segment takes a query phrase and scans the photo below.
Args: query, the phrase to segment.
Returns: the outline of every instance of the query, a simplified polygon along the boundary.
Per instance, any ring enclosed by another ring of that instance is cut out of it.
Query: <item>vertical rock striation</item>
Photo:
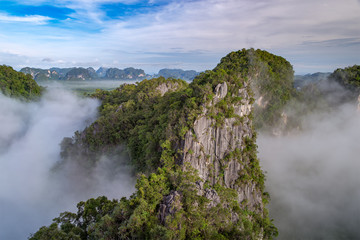
[[[202,182],[208,182],[212,186],[218,183],[223,184],[225,187],[235,189],[238,193],[238,200],[240,204],[245,198],[248,202],[247,206],[251,209],[256,209],[262,205],[261,191],[254,186],[257,184],[251,183],[240,186],[236,183],[240,176],[243,169],[248,162],[245,155],[238,155],[235,157],[229,157],[236,149],[240,152],[244,151],[246,139],[253,137],[252,121],[249,117],[252,107],[250,100],[251,100],[246,87],[237,90],[237,96],[242,98],[241,104],[233,104],[234,116],[230,118],[225,118],[221,124],[217,124],[216,120],[210,117],[210,111],[214,111],[215,116],[218,113],[216,109],[216,104],[227,96],[228,92],[228,83],[224,82],[217,85],[214,93],[215,95],[212,101],[204,106],[201,114],[194,123],[194,127],[186,133],[184,141],[184,154],[181,160],[184,163],[189,163],[193,168],[197,170]],[[238,119],[243,119],[240,123]]]
[[[267,239],[277,234],[275,229],[269,220],[267,211],[265,207],[269,196],[264,190],[264,176],[257,158],[256,133],[253,127],[253,113],[252,108],[254,91],[260,96],[265,105],[257,108],[256,114],[258,126],[268,120],[271,126],[273,120],[279,116],[286,118],[280,111],[291,95],[293,72],[291,65],[284,59],[263,51],[250,49],[231,53],[220,61],[221,63],[214,70],[200,74],[190,86],[195,90],[199,84],[204,90],[203,100],[200,105],[195,118],[188,123],[188,129],[179,143],[174,143],[173,146],[178,146],[177,151],[182,153],[177,158],[178,164],[182,166],[182,170],[194,169],[198,179],[194,184],[198,195],[207,199],[206,209],[227,213],[218,218],[223,217],[223,226],[235,226],[240,231],[239,238],[248,239]],[[161,214],[161,219],[171,218],[175,213],[170,214],[170,209],[175,209],[171,202],[167,200],[174,192],[169,195],[165,196],[161,204],[161,209],[169,209]],[[247,233],[247,221],[251,222],[251,238]],[[182,195],[180,190],[175,194]],[[178,211],[180,211],[179,204],[177,204]]]

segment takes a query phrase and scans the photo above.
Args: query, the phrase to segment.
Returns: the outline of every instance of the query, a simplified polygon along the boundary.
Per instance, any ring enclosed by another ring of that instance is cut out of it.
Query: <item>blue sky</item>
[[[146,1],[128,0],[32,0],[0,1],[0,63],[12,66],[17,70],[26,66],[46,68],[55,66],[60,67],[80,66],[97,68],[103,66],[124,68],[130,66],[144,69],[148,73],[156,72],[162,68],[175,68],[192,69],[200,71],[213,68],[227,53],[244,48],[260,48],[284,57],[291,62],[297,74],[311,73],[319,71],[332,71],[337,68],[360,64],[360,0],[184,0],[180,1],[150,0]]]

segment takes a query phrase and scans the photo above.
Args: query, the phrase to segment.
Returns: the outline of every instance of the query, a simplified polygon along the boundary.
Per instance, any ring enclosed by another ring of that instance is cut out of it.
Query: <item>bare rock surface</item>
[[[236,118],[225,118],[223,124],[217,125],[215,120],[209,117],[209,109],[214,106],[228,94],[228,86],[226,82],[217,85],[215,89],[215,96],[208,106],[203,107],[203,112],[194,123],[193,130],[190,130],[186,133],[184,141],[184,153],[182,163],[189,163],[198,173],[203,182],[209,182],[213,185],[220,181],[225,187],[235,189],[238,193],[238,199],[240,203],[246,198],[249,209],[255,209],[262,204],[261,192],[256,188],[254,182],[240,187],[236,186],[236,181],[240,176],[239,172],[243,169],[245,164],[247,164],[247,159],[237,159],[237,158],[225,160],[228,154],[237,149],[241,151],[244,149],[245,138],[252,137],[253,131],[251,126],[252,122],[249,118],[252,108],[249,96],[245,87],[239,90],[237,95],[243,99],[241,105],[234,105],[234,113],[243,119],[242,123],[238,123]],[[203,185],[198,185],[199,191],[203,193],[212,202],[209,206],[213,206],[219,203],[219,197],[214,189],[201,189]]]

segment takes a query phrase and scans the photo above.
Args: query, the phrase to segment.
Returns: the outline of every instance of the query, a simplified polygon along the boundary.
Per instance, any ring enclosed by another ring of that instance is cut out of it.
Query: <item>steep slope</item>
[[[360,105],[360,65],[355,65],[353,66],[347,67],[343,69],[340,68],[335,70],[329,77],[330,80],[338,83],[346,89],[349,90],[347,97],[343,97],[343,101],[353,101],[355,100],[359,102],[359,107]]]
[[[275,128],[283,112],[283,108],[296,93],[294,86],[294,72],[292,66],[286,59],[261,50],[248,49],[231,53],[221,60],[220,64],[214,69],[225,69],[226,71],[235,72],[240,68],[243,76],[243,77],[248,78],[256,100],[254,107],[254,114],[255,118],[254,122],[256,129],[267,127]]]
[[[111,68],[107,69],[106,73],[104,78],[109,79],[135,79],[144,78],[146,75],[143,69],[137,69],[130,67],[131,68],[126,68],[122,70],[117,68]]]
[[[65,74],[64,80],[70,81],[85,80],[90,80],[94,78],[94,75],[91,73],[94,72],[95,73],[94,69],[90,68],[87,69],[83,68],[79,67],[81,68],[73,68]]]
[[[105,77],[106,73],[106,72],[108,69],[109,68],[101,67],[97,70],[96,69],[96,74],[101,78]]]
[[[61,80],[65,77],[66,73],[70,71],[73,68],[57,68],[43,69],[26,67],[20,70],[20,72],[27,74],[30,74],[33,78],[33,79],[37,81],[56,80]]]
[[[316,113],[317,115],[324,114],[328,114],[340,111],[343,108],[344,104],[355,103],[359,104],[360,100],[360,66],[355,65],[350,67],[336,69],[333,73],[317,73],[310,75],[301,76],[296,77],[295,84],[297,90],[288,103],[282,113],[284,119],[279,118],[279,122],[287,121],[284,127],[281,132],[286,133],[292,131],[298,131],[307,128],[305,122],[312,114]]]
[[[355,91],[360,91],[360,65],[356,65],[342,69],[340,68],[334,71],[330,76],[330,78],[338,82],[345,87]]]
[[[157,76],[161,76],[165,78],[176,78],[185,80],[189,81],[193,80],[199,73],[193,70],[172,69],[161,69],[157,75]]]
[[[253,128],[252,117],[253,92],[250,86],[258,86],[258,81],[283,81],[275,71],[268,75],[270,65],[276,69],[285,67],[284,75],[288,74],[289,65],[284,59],[262,51],[250,49],[231,53],[212,71],[207,71],[201,74],[190,84],[180,80],[159,78],[150,80],[145,80],[136,85],[124,85],[111,92],[99,91],[93,95],[102,100],[99,119],[81,133],[76,133],[73,139],[65,139],[62,144],[64,161],[58,166],[59,171],[68,162],[75,161],[80,162],[88,171],[102,154],[113,154],[119,151],[119,146],[126,144],[132,163],[141,174],[136,185],[137,191],[128,199],[123,198],[119,201],[110,201],[103,197],[79,203],[77,214],[63,213],[48,227],[42,227],[31,239],[48,239],[47,236],[58,236],[84,239],[270,239],[278,233],[270,220],[265,206],[269,197],[264,190],[264,176],[257,158],[256,134]],[[276,101],[269,96],[263,96],[270,101]]]
[[[295,75],[294,78],[294,87],[298,90],[299,90],[304,87],[305,87],[310,84],[314,84],[320,81],[327,79],[331,73],[327,72],[326,73],[320,72],[318,72],[313,74],[299,75]]]
[[[57,71],[49,69],[43,69],[26,67],[24,68],[23,68],[19,71],[25,74],[30,74],[36,81],[51,80],[59,80],[60,78],[60,76]]]
[[[105,79],[134,80],[143,79],[148,76],[142,69],[136,69],[131,67],[123,69],[113,68],[108,68],[100,67],[96,72],[92,67],[86,68],[79,67],[67,68],[56,68],[44,69],[25,67],[20,70],[20,72],[31,75],[36,81],[55,80],[69,80],[73,81],[84,80]]]
[[[16,97],[21,99],[30,100],[34,99],[40,96],[43,89],[39,86],[37,84],[32,78],[30,74],[25,75],[24,73],[17,72],[12,68],[8,66],[2,65],[0,68],[0,87],[1,93],[7,96]]]

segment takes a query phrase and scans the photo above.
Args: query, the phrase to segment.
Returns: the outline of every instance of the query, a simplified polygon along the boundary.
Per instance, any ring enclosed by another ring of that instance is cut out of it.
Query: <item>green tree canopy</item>
[[[0,68],[0,89],[3,94],[7,96],[14,97],[27,100],[31,100],[36,98],[40,96],[43,89],[33,80],[30,74],[25,75],[24,73],[18,72],[11,67],[3,65]]]

